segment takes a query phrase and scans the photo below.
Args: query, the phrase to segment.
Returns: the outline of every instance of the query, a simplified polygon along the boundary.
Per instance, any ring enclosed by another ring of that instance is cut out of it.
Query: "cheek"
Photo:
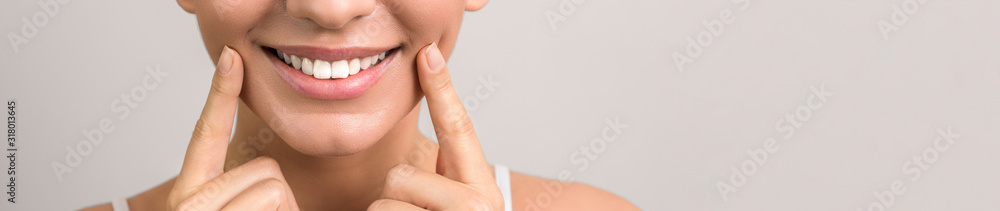
[[[246,39],[247,35],[269,12],[274,3],[268,0],[247,1],[233,0],[209,0],[207,1],[195,1],[195,12],[206,47],[212,57],[213,61],[217,62],[216,55],[221,55],[221,49],[226,45],[232,46],[238,50],[242,47],[247,47],[249,43]]]
[[[458,30],[461,25],[462,19],[464,12],[464,1],[458,0],[427,0],[423,1],[394,1],[386,3],[394,15],[403,27],[409,39],[414,42],[416,48],[421,48],[432,42],[437,42],[443,47],[449,47],[441,50],[447,51],[457,38]]]
[[[240,7],[239,0],[216,0],[214,1],[208,2],[220,16],[224,16],[236,14],[236,12],[240,11]],[[250,2],[251,5],[254,2]]]

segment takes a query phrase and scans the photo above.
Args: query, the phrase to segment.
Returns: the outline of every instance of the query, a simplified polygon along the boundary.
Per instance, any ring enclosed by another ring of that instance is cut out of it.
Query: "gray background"
[[[887,191],[893,181],[901,181],[907,192],[894,197],[891,210],[996,210],[1000,205],[1000,170],[995,162],[1000,158],[1000,28],[999,1],[927,1],[885,40],[876,23],[890,19],[894,5],[904,5],[904,0],[852,0],[826,1],[754,0],[744,9],[728,0],[698,1],[583,1],[553,29],[545,17],[546,10],[558,13],[561,0],[493,0],[481,12],[467,13],[457,50],[449,62],[460,97],[480,103],[470,110],[490,162],[505,164],[518,171],[554,179],[564,169],[578,180],[619,194],[645,210],[864,210],[879,200],[873,193]],[[1,210],[57,210],[76,209],[139,193],[177,175],[191,131],[205,100],[213,68],[203,46],[194,16],[183,12],[174,1],[70,0],[15,53],[8,39],[0,44],[0,98],[18,100],[18,204],[0,203]],[[94,129],[102,118],[110,118],[117,129],[59,181],[50,164],[65,161],[67,146],[74,147],[86,138],[80,131]],[[703,21],[714,20],[727,9],[736,19],[681,72],[671,55],[685,52],[686,39],[705,31]],[[171,74],[122,120],[110,107],[115,99],[141,85],[147,67],[158,67]],[[732,170],[752,159],[745,151],[761,148],[770,136],[781,146],[734,192],[722,197],[716,183],[729,183]],[[617,118],[629,127],[582,171],[569,155],[600,137],[608,119]],[[807,107],[812,86],[835,93],[788,139],[774,127],[778,120]],[[3,2],[0,23],[4,35],[21,33],[22,20],[43,11],[36,0]],[[913,156],[938,155],[918,179],[903,169]],[[948,150],[929,154],[941,128],[961,135]],[[480,77],[491,77],[502,84],[487,97],[475,97]],[[432,134],[425,113],[421,126],[426,134]]]

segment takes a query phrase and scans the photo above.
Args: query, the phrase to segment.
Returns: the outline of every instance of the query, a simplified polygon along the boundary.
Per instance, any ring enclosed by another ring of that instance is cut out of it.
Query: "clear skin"
[[[206,47],[217,66],[205,108],[195,127],[180,174],[175,178],[127,200],[132,210],[504,210],[503,199],[493,177],[493,169],[486,161],[473,127],[451,84],[446,60],[454,46],[464,12],[479,10],[488,0],[260,0],[256,1],[212,0],[177,0],[183,10],[196,15]],[[278,75],[263,46],[306,45],[333,48],[398,46],[397,54],[379,81],[361,96],[343,100],[313,99],[298,93]],[[557,181],[511,172],[513,210],[524,210],[532,206],[545,210],[638,210],[632,204],[613,194],[584,184]],[[417,129],[419,101],[426,96],[439,145],[423,136]],[[563,188],[558,195],[552,195],[545,189],[554,185]],[[230,143],[231,126],[238,110],[236,130]],[[84,210],[111,210],[109,203]],[[551,201],[545,207],[538,198],[551,195]]]

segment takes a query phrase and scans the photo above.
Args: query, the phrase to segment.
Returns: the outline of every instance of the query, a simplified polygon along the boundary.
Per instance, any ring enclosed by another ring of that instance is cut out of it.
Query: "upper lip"
[[[295,45],[293,46],[277,46],[271,47],[286,54],[299,56],[315,60],[333,61],[346,60],[376,55],[390,50],[397,47],[355,47],[333,48],[328,48],[312,46]]]

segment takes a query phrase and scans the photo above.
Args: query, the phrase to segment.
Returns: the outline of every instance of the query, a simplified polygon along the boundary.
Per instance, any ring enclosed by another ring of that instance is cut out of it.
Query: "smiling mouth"
[[[319,46],[294,45],[277,47],[261,46],[280,78],[296,91],[306,97],[325,100],[346,100],[361,96],[370,88],[377,84],[382,75],[387,72],[401,52],[402,46],[388,47],[358,47],[326,48]]]
[[[276,49],[272,49],[276,57],[290,67],[304,74],[312,76],[317,79],[340,79],[355,75],[362,71],[379,65],[386,57],[391,55],[397,48],[394,48],[375,55],[364,56],[360,57],[333,61],[329,61],[316,58],[308,58],[303,56],[288,54]]]

